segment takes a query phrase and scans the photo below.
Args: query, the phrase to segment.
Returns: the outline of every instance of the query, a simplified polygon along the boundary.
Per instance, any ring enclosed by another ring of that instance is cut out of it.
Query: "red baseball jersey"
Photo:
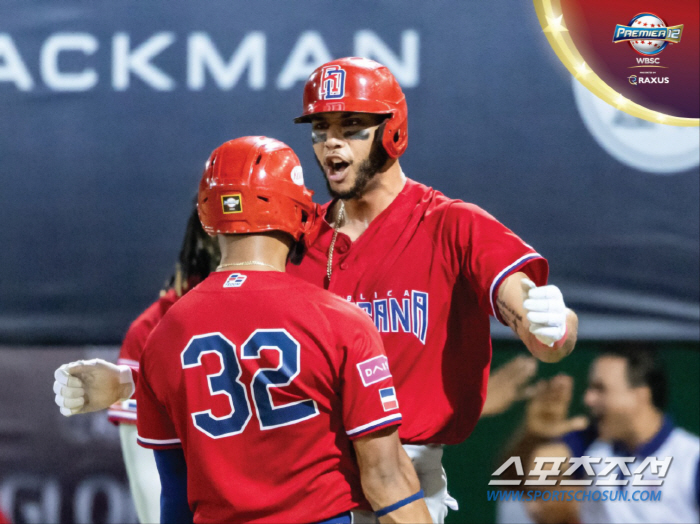
[[[134,379],[138,378],[139,362],[147,338],[166,313],[179,297],[173,288],[169,290],[135,319],[130,326],[123,341],[117,363],[129,366],[132,370]],[[115,424],[125,423],[130,424],[136,424],[137,417],[136,402],[135,397],[127,400],[113,404],[108,410],[108,419]]]
[[[448,198],[431,188],[407,179],[405,187],[389,207],[373,220],[365,232],[354,242],[340,232],[336,240],[330,286],[326,275],[329,246],[334,232],[325,219],[329,204],[321,208],[311,246],[300,266],[287,265],[289,272],[337,294],[365,310],[380,333],[390,362],[404,419],[399,432],[403,443],[424,444],[428,443],[453,444],[461,442],[471,433],[480,415],[485,398],[491,355],[489,315],[500,316],[495,302],[501,281],[514,272],[523,271],[538,285],[546,285],[548,270],[547,261],[497,220],[477,206]]]
[[[367,315],[357,307],[313,285],[286,274],[274,272],[216,272],[174,304],[152,333],[141,358],[138,390],[138,440],[145,448],[160,449],[182,446],[188,469],[188,498],[196,522],[311,522],[329,518],[356,507],[370,509],[363,495],[351,440],[402,421],[382,341]]]

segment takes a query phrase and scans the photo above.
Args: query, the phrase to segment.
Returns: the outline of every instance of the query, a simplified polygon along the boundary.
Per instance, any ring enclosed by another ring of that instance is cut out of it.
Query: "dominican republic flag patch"
[[[396,397],[395,390],[392,386],[388,388],[384,388],[379,390],[379,392],[383,407],[384,411],[388,411],[398,409],[398,402]]]

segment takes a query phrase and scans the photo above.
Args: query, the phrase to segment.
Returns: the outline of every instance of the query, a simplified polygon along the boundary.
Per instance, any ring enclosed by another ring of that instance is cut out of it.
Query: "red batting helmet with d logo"
[[[357,112],[389,115],[386,121],[382,141],[383,146],[392,158],[397,158],[403,154],[407,146],[407,107],[404,95],[399,84],[388,68],[374,61],[365,58],[349,57],[328,62],[315,70],[305,84],[303,98],[303,114],[294,120],[297,124],[311,122],[311,115],[327,112]]]

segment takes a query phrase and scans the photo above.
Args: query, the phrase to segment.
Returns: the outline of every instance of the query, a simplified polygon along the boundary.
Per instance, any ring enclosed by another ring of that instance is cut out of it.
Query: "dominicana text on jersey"
[[[413,333],[424,345],[428,323],[428,311],[429,293],[413,290],[408,290],[395,294],[391,290],[386,293],[384,298],[379,298],[377,291],[366,297],[361,292],[358,297],[347,296],[348,301],[355,304],[367,312],[374,322],[375,326],[380,333],[393,332]]]

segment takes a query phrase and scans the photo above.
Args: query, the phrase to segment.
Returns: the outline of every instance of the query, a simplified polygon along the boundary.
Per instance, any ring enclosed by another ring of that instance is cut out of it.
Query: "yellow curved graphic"
[[[596,74],[590,69],[576,47],[564,23],[560,0],[534,0],[534,5],[539,21],[548,40],[553,49],[562,62],[576,79],[596,96],[614,107],[631,115],[651,122],[677,126],[700,127],[700,118],[682,118],[664,114],[644,107],[623,96],[610,87]]]

